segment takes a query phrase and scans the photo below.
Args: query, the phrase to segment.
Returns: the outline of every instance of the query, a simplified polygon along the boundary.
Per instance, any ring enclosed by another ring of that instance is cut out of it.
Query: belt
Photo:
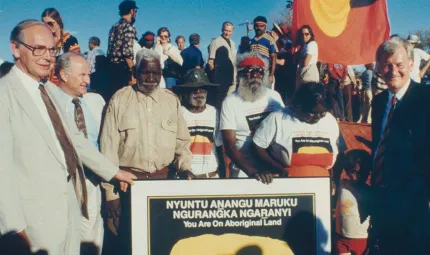
[[[215,177],[218,173],[219,172],[218,169],[216,171],[204,174],[200,174],[196,175],[195,173],[195,177],[198,179],[211,178]]]
[[[121,167],[120,165],[120,169],[131,173],[134,174],[137,178],[138,179],[167,179],[169,168],[167,167],[161,169],[151,173],[149,172],[144,171],[140,169],[128,167]]]

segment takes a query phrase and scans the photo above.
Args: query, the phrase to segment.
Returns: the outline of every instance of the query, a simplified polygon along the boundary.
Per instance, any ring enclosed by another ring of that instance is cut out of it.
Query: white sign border
[[[316,245],[325,242],[324,246],[316,249],[322,251],[326,254],[331,252],[331,199],[330,178],[326,177],[318,177],[316,178],[275,178],[271,184],[267,185],[252,179],[202,179],[189,181],[185,180],[140,180],[135,182],[131,189],[132,253],[134,255],[148,254],[148,246],[149,240],[148,231],[148,222],[147,218],[149,214],[148,202],[148,197],[196,196],[200,197],[205,196],[223,196],[276,195],[288,195],[315,194],[314,198],[315,206],[315,215],[320,220],[321,225],[317,224],[317,228],[323,226],[323,230],[316,229]],[[319,235],[322,231],[326,233],[325,240],[320,240],[324,237]]]

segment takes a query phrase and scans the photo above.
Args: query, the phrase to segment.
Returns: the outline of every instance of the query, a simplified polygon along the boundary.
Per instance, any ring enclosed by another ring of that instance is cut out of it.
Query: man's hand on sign
[[[119,222],[121,214],[121,205],[120,200],[119,198],[114,200],[108,201],[106,203],[106,213],[108,220],[108,227],[113,234],[117,236],[119,234],[117,233],[119,226]]]
[[[188,170],[183,170],[185,171],[179,171],[178,174],[179,178],[184,179],[191,180],[196,178],[196,177],[192,172]]]

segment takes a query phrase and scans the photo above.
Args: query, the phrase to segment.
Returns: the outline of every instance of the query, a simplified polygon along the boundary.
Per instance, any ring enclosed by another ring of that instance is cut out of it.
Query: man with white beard
[[[256,52],[251,52],[243,57],[238,66],[238,76],[239,82],[237,90],[227,97],[223,103],[220,118],[220,129],[222,133],[225,152],[232,162],[230,166],[231,178],[239,178],[254,177],[258,180],[269,184],[272,180],[272,176],[261,160],[257,162],[251,150],[252,146],[252,138],[260,123],[272,112],[283,108],[284,106],[282,99],[278,92],[269,89],[269,81],[267,71],[269,63]]]

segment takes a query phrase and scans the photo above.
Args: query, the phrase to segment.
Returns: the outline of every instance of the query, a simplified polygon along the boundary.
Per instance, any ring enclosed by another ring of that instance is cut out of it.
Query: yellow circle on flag
[[[351,8],[350,5],[350,0],[310,0],[310,5],[312,13],[320,29],[326,34],[331,37],[336,37],[340,35],[344,30],[346,26]]]

